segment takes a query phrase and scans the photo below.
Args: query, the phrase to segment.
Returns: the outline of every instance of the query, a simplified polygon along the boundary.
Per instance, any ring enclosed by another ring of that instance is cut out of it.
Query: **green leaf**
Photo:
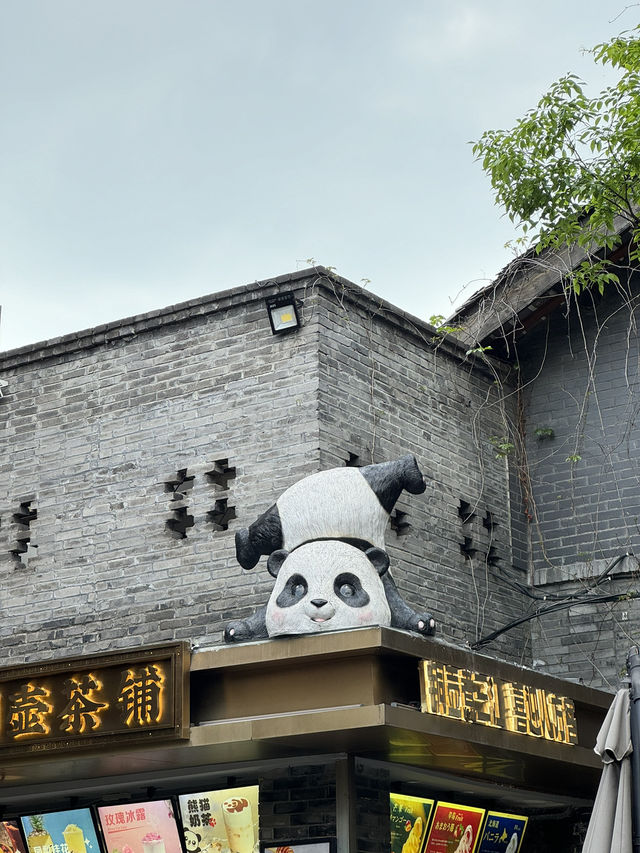
[[[565,285],[577,294],[591,287],[601,290],[618,282],[613,265],[607,259],[607,253],[621,244],[615,229],[615,218],[622,215],[640,237],[640,224],[637,214],[640,203],[640,26],[592,49],[590,53],[595,63],[619,68],[619,81],[589,98],[584,83],[576,74],[568,74],[553,83],[534,108],[529,110],[510,130],[488,130],[472,145],[473,153],[490,179],[496,201],[519,231],[512,244],[525,249],[534,245],[538,256],[548,249],[579,246],[588,251],[587,263],[579,270],[563,274]],[[637,265],[640,255],[633,243],[628,257]]]

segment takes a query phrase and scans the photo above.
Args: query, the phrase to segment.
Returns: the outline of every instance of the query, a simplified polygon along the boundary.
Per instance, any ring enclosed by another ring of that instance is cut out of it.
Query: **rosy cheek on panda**
[[[284,623],[284,616],[283,612],[279,610],[275,610],[271,615],[272,623],[273,621],[274,626],[278,627],[282,627]]]
[[[372,610],[369,608],[362,608],[356,611],[357,615],[357,619],[356,620],[358,625],[368,625],[375,621],[374,619]]]

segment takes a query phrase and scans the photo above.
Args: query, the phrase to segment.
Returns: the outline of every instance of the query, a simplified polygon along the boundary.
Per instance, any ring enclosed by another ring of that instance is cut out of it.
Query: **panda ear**
[[[380,576],[384,575],[387,571],[389,567],[389,557],[385,551],[376,547],[372,547],[364,551],[366,555],[376,569]]]
[[[269,557],[267,563],[267,568],[269,572],[273,577],[277,577],[279,570],[290,553],[284,549],[280,549],[273,552]]]

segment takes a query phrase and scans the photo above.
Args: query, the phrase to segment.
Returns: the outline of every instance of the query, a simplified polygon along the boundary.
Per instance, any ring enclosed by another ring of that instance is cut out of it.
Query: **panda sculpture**
[[[238,531],[235,538],[237,560],[244,569],[252,569],[262,555],[267,556],[281,548],[292,550],[305,542],[321,539],[351,539],[384,549],[384,535],[390,514],[403,489],[415,495],[423,493],[427,485],[413,455],[407,455],[397,460],[359,468],[353,467],[335,468],[308,476],[287,489],[270,508],[249,527]]]
[[[254,568],[261,555],[268,555],[267,568],[276,580],[268,603],[248,618],[228,623],[224,640],[232,642],[270,637],[314,633],[373,625],[390,626],[428,635],[435,633],[435,622],[429,614],[416,612],[402,599],[388,570],[389,560],[384,548],[384,534],[390,513],[403,489],[415,494],[425,492],[425,482],[414,456],[408,455],[396,461],[359,468],[333,469],[309,476],[292,486],[251,526],[236,533],[237,561],[246,569]]]
[[[268,636],[311,633],[371,625],[390,625],[390,610],[380,577],[387,571],[389,562],[385,551],[372,547],[365,552],[341,541],[319,541],[306,544],[290,553],[284,550],[275,551],[268,559],[268,570],[276,579],[265,613]]]
[[[376,625],[399,628],[430,636],[435,632],[435,621],[429,613],[417,613],[403,601],[388,570],[389,560],[385,550],[373,547],[365,551],[351,544],[337,540],[325,540],[304,544],[290,553],[281,549],[270,555],[267,567],[276,580],[267,605],[245,620],[237,620],[228,624],[225,633],[225,641],[233,642],[270,637],[316,633]]]

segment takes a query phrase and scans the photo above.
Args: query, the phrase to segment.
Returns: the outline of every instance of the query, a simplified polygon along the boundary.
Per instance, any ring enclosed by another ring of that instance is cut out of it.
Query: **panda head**
[[[190,829],[185,829],[184,834],[185,846],[188,853],[199,853],[200,849],[201,835]]]
[[[389,561],[385,552],[378,548],[371,548],[365,552],[340,540],[325,540],[306,543],[290,553],[284,550],[275,551],[268,559],[268,570],[277,578],[266,609],[266,627],[269,636],[305,634],[375,625],[390,626],[391,616],[381,577],[388,569]]]

